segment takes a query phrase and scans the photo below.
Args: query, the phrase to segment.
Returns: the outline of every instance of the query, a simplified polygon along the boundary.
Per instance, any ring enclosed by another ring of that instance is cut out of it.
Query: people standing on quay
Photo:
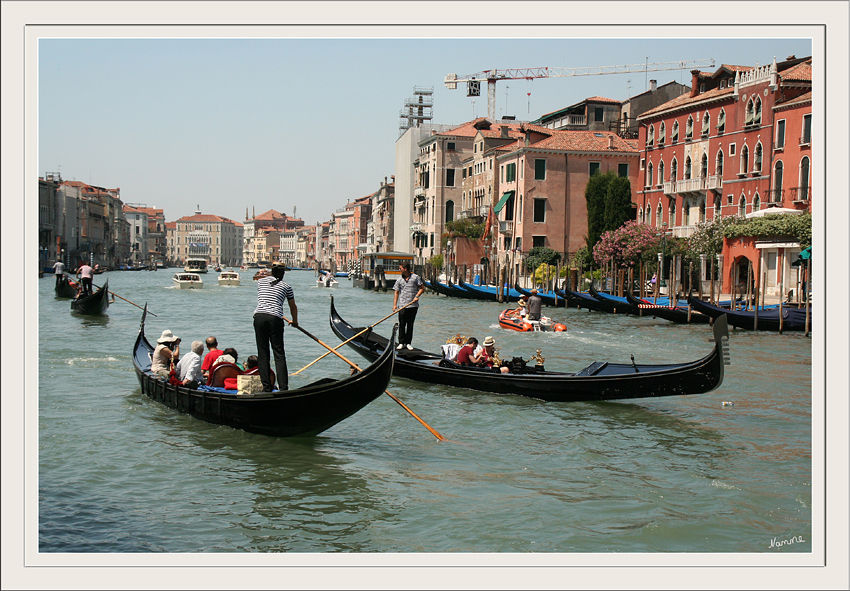
[[[56,280],[56,286],[60,285],[64,279],[65,268],[64,264],[61,260],[57,260],[53,266],[55,274]]]
[[[270,361],[269,344],[274,352],[276,376],[279,390],[288,390],[288,373],[285,353],[283,309],[284,299],[288,303],[292,318],[291,323],[293,327],[298,327],[297,308],[292,287],[282,280],[287,269],[283,263],[276,262],[272,264],[271,275],[258,280],[257,306],[253,318],[253,324],[257,346],[259,375],[265,392],[271,392],[274,388],[270,373]]]
[[[528,300],[528,320],[533,320],[538,321],[541,319],[542,309],[542,299],[538,295],[538,289],[531,289],[531,295]]]
[[[201,369],[204,377],[209,379],[209,373],[216,359],[225,352],[217,348],[217,338],[214,336],[209,336],[206,340],[206,345],[208,349],[208,353],[204,357]]]
[[[84,262],[77,270],[77,275],[80,279],[82,290],[81,295],[84,296],[92,295],[93,275],[94,275],[93,268],[88,263]]]
[[[413,351],[412,340],[413,328],[419,304],[419,298],[425,291],[424,283],[419,276],[411,272],[411,263],[406,261],[398,265],[401,276],[394,284],[393,312],[403,308],[398,314],[399,330],[399,343],[396,348],[400,350],[405,347]]]

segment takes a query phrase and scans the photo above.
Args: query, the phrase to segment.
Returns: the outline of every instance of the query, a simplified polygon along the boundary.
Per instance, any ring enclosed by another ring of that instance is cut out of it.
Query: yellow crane
[[[715,59],[705,59],[670,62],[658,62],[638,64],[573,68],[567,67],[550,67],[486,70],[460,78],[455,74],[448,74],[443,82],[448,89],[456,89],[458,83],[467,83],[467,97],[480,96],[480,82],[487,82],[488,115],[489,119],[495,119],[496,87],[496,82],[502,80],[532,80],[538,78],[544,78],[632,73],[672,70],[692,70],[707,67],[713,68],[715,64]]]

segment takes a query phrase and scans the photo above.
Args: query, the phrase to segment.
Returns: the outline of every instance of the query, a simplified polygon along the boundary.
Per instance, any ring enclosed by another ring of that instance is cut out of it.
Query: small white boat
[[[187,258],[184,268],[184,271],[191,273],[208,273],[208,264],[206,259],[200,258]]]
[[[222,271],[218,277],[218,282],[220,286],[239,286],[241,282],[239,273],[232,271]]]
[[[203,289],[203,282],[199,274],[195,273],[184,273],[176,273],[172,279],[176,287],[180,289]]]
[[[317,280],[317,287],[334,287],[338,286],[338,283],[330,273],[322,273]]]

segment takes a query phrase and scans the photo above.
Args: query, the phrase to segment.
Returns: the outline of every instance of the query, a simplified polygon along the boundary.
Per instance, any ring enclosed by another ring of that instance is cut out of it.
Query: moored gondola
[[[543,292],[538,291],[538,296],[545,305],[555,307],[562,307],[566,306],[566,299],[553,290],[551,293]],[[532,295],[531,290],[523,288],[516,283],[514,289],[520,294],[529,297]]]
[[[339,380],[325,378],[297,389],[249,394],[240,394],[235,390],[213,389],[195,389],[174,385],[151,372],[151,358],[154,348],[147,340],[144,333],[146,306],[133,353],[134,367],[143,393],[154,400],[205,421],[272,436],[290,437],[297,436],[306,437],[318,434],[357,412],[381,395],[385,390],[391,377],[394,360],[395,326],[389,342],[391,346],[368,367],[357,373]]]
[[[716,388],[722,383],[728,354],[728,336],[725,319],[715,321],[713,332],[714,340],[713,350],[701,359],[685,363],[644,365],[595,362],[574,373],[548,371],[539,367],[526,365],[523,360],[514,359],[508,364],[512,373],[501,374],[486,369],[466,368],[444,359],[442,355],[417,349],[399,351],[393,371],[396,376],[433,384],[440,384],[493,393],[514,394],[554,402],[564,402],[629,399],[706,393]],[[355,337],[362,329],[352,327],[337,312],[331,298],[330,325],[335,334],[366,359],[374,359],[385,353],[392,343],[371,330]]]
[[[704,324],[710,322],[711,317],[687,308],[677,307],[672,308],[636,298],[630,293],[626,292],[626,297],[631,304],[637,307],[641,316],[652,316],[671,321],[675,323],[684,324],[688,323],[693,324]]]
[[[93,294],[86,296],[81,296],[71,301],[71,310],[79,314],[88,315],[96,315],[103,314],[109,306],[109,301],[108,280],[103,286],[99,288]]]
[[[63,298],[74,298],[76,295],[76,286],[77,284],[71,281],[68,275],[63,275],[61,279],[56,284],[54,289],[56,297]]]
[[[604,311],[617,314],[622,314],[639,315],[639,309],[628,302],[626,298],[604,293],[598,292],[592,284],[589,289],[589,294],[600,302]]]
[[[789,306],[783,306],[781,310],[781,325],[780,321],[780,308],[776,307],[758,310],[757,321],[755,311],[733,310],[719,307],[689,295],[688,301],[693,309],[713,318],[728,316],[728,323],[734,327],[748,330],[777,331],[806,331],[811,329],[811,312],[809,312],[808,327],[807,323],[806,310]]]
[[[588,293],[573,291],[569,287],[565,286],[561,292],[568,300],[569,304],[580,309],[582,308],[595,311],[605,311],[603,304],[597,299]]]

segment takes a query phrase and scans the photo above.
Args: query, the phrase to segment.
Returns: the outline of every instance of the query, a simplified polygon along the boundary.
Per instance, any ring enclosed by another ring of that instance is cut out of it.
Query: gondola
[[[711,317],[693,310],[689,312],[688,308],[676,307],[672,308],[667,306],[654,304],[650,301],[638,299],[628,292],[626,292],[626,299],[633,305],[637,307],[639,311],[639,315],[656,317],[671,321],[675,323],[684,324],[704,324],[710,322]]]
[[[143,393],[152,399],[172,408],[211,423],[224,425],[259,434],[284,437],[308,437],[322,432],[355,413],[380,396],[386,388],[391,377],[394,360],[393,354],[396,332],[394,326],[388,348],[372,365],[353,375],[339,380],[324,378],[298,389],[250,394],[238,394],[236,390],[212,389],[194,389],[173,385],[150,371],[153,348],[144,335],[146,305],[133,352],[134,367]]]
[[[458,297],[468,299],[468,295],[465,291],[454,285],[441,283],[440,281],[435,279],[429,282],[431,288],[438,293],[450,297]]]
[[[588,293],[599,301],[603,307],[603,311],[616,314],[624,314],[639,315],[639,309],[631,304],[624,298],[605,293],[598,292],[592,284]]]
[[[568,300],[568,302],[578,308],[584,308],[590,310],[604,312],[604,305],[597,299],[587,293],[574,291],[565,286],[561,292]]]
[[[469,293],[471,299],[480,299],[480,300],[497,302],[499,295],[498,287],[482,286],[469,285],[459,278],[458,281],[458,287]],[[522,294],[514,289],[508,289],[503,294],[503,301],[516,302],[521,298]]]
[[[728,323],[733,327],[750,330],[754,330],[756,324],[754,311],[744,311],[722,308],[689,295],[688,301],[692,308],[715,319],[724,315],[728,317]],[[782,331],[806,331],[806,309],[787,306],[782,306]],[[758,310],[757,330],[764,331],[780,331],[780,310],[777,306]],[[811,310],[809,316],[809,331],[811,328]]]
[[[538,291],[538,296],[545,305],[555,307],[562,307],[566,306],[566,298],[559,296],[555,290],[551,293],[547,293]],[[530,290],[525,289],[516,284],[515,284],[514,289],[520,294],[529,297],[532,295]]]
[[[99,315],[104,313],[109,305],[109,301],[108,280],[103,286],[99,288],[93,294],[86,296],[82,296],[71,301],[71,311],[84,315]]]
[[[55,285],[55,296],[61,298],[74,298],[76,295],[76,284],[71,281],[68,275],[63,275],[62,279]]]
[[[492,393],[520,395],[552,402],[567,402],[628,399],[706,393],[716,388],[723,382],[724,364],[728,364],[728,336],[725,319],[716,320],[713,327],[714,343],[712,351],[703,358],[687,363],[643,365],[595,362],[574,373],[548,371],[536,366],[529,366],[517,358],[508,363],[512,373],[502,374],[487,369],[465,368],[445,359],[441,355],[417,349],[398,351],[393,372],[395,376],[432,384],[440,384]],[[394,343],[369,330],[360,336],[352,338],[363,329],[354,328],[339,315],[331,298],[330,325],[335,334],[366,359],[374,359],[383,354]]]

